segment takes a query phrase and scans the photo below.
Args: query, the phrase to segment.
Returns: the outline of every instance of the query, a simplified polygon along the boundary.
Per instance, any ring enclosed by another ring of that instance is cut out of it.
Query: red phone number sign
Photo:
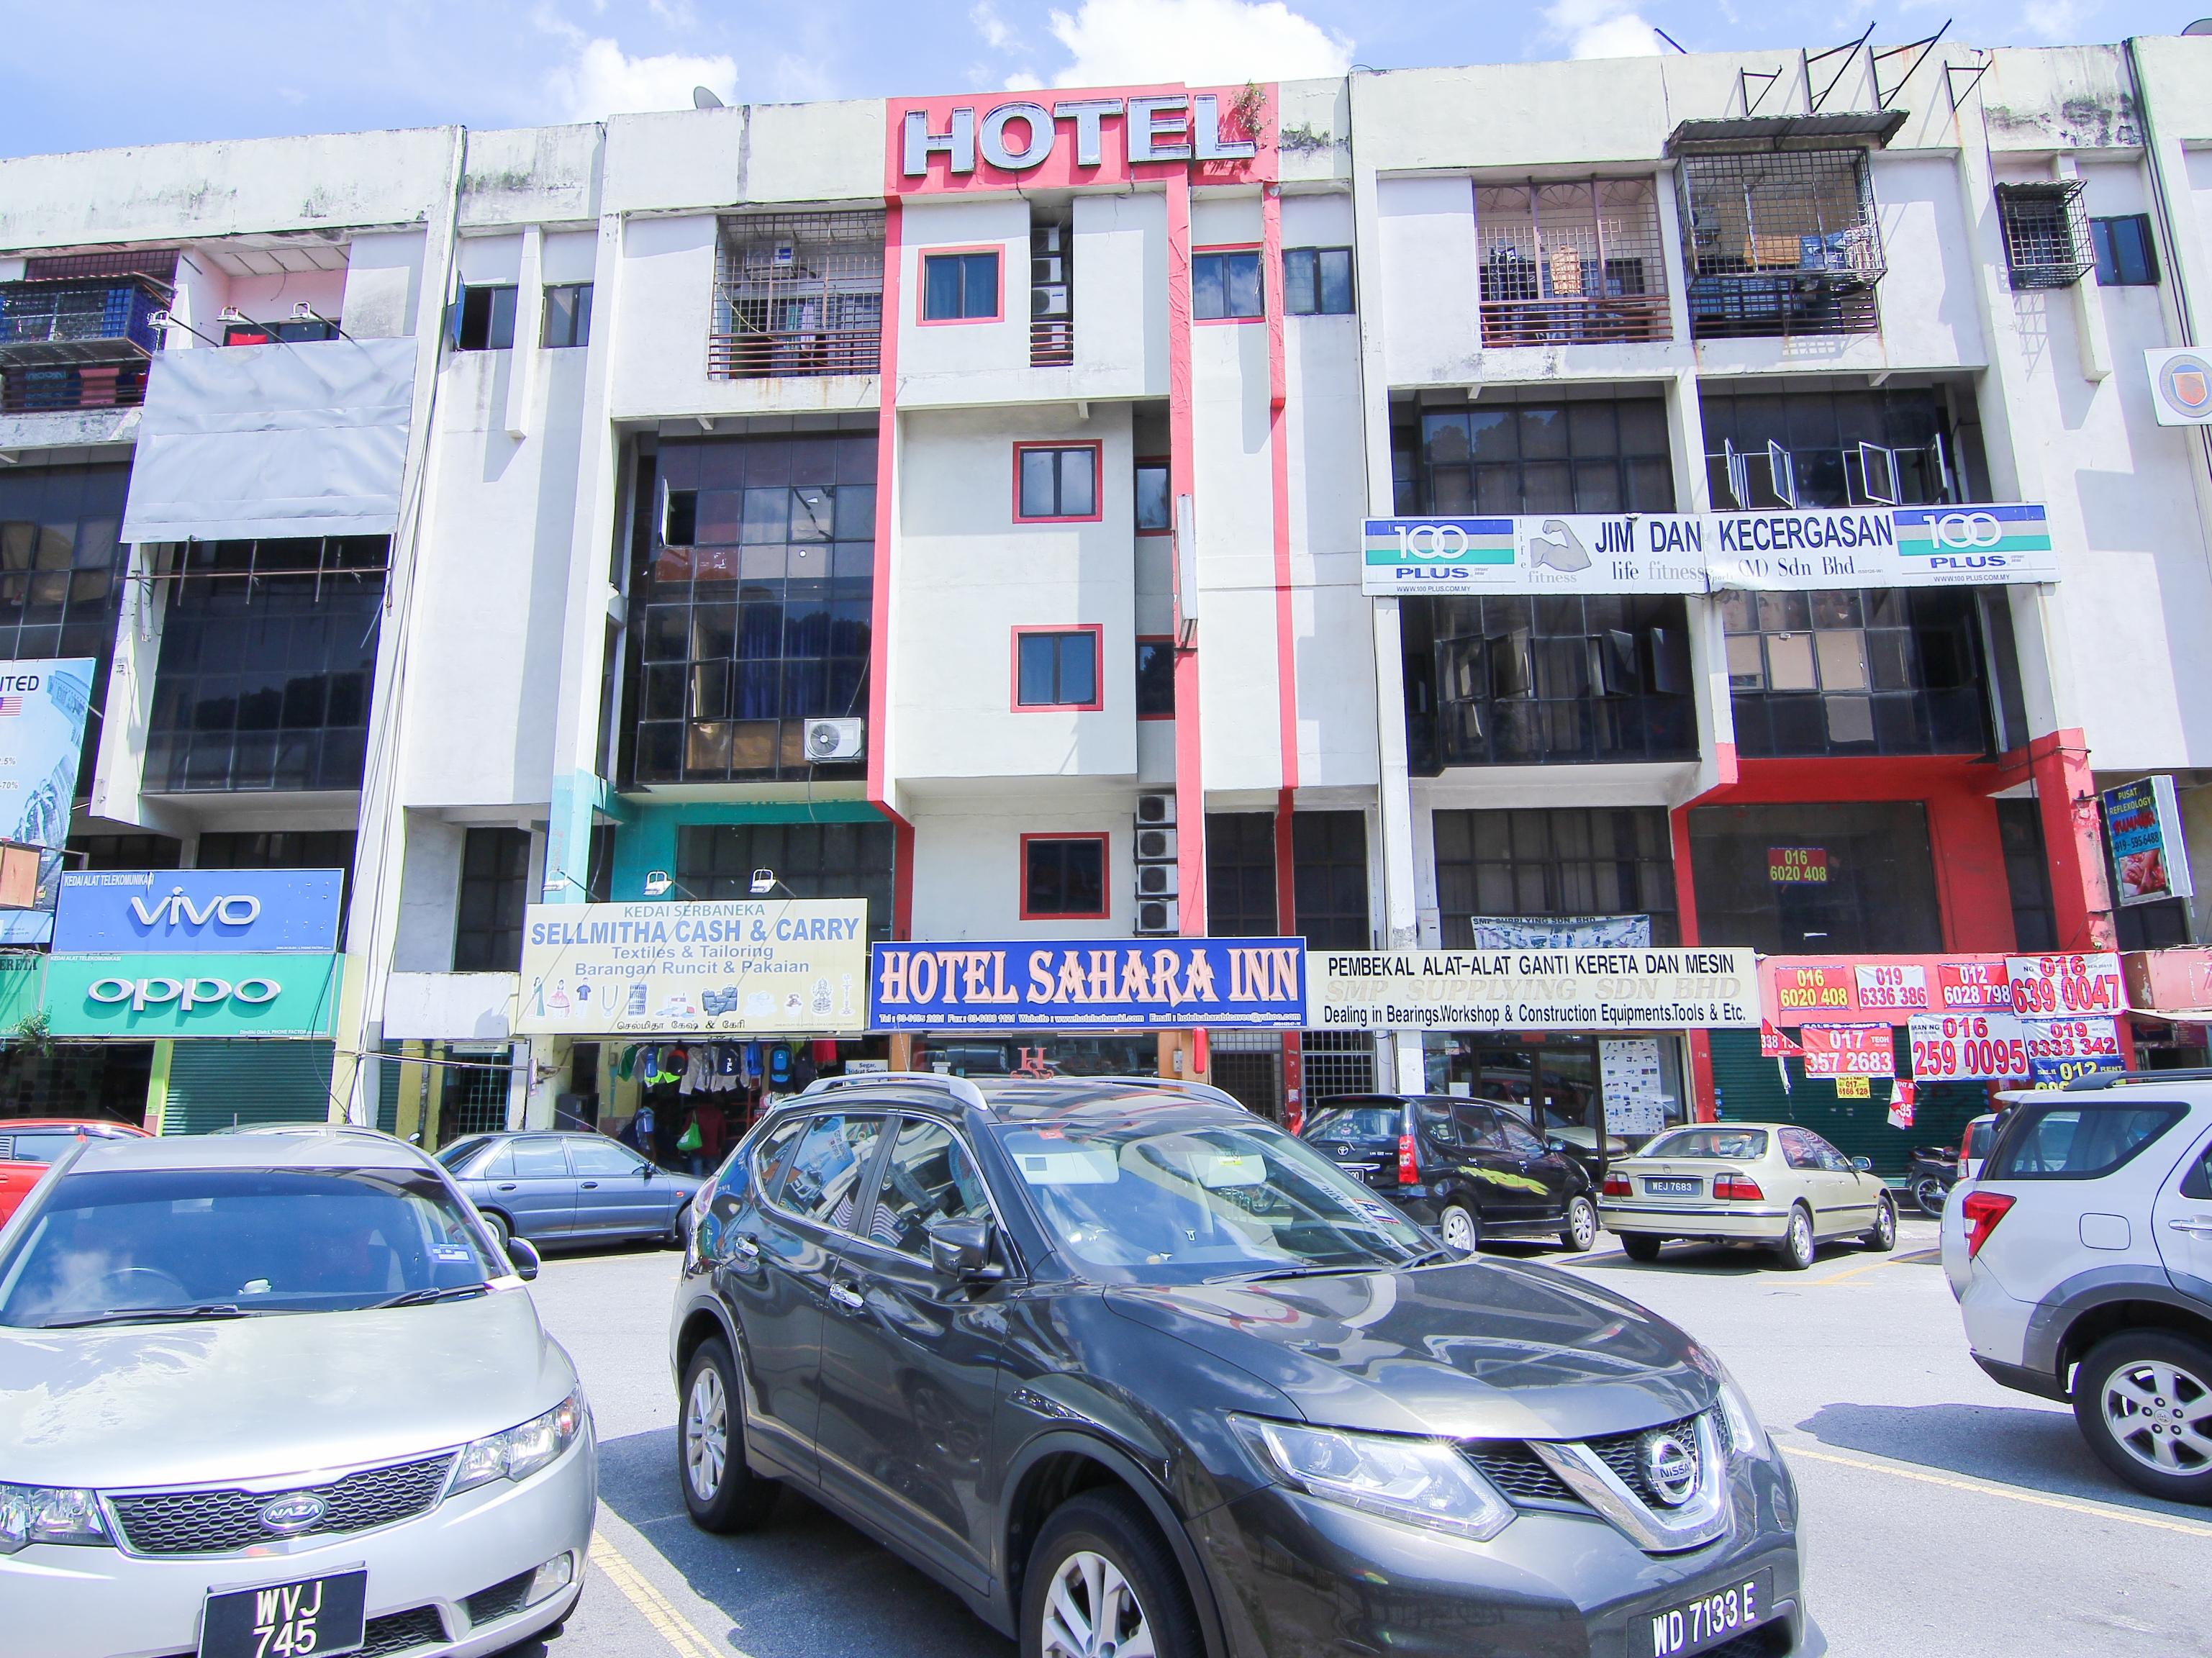
[[[1917,1082],[2027,1078],[2031,1072],[2028,1033],[2021,1020],[2008,1012],[1966,1015],[1921,1015],[1911,1019],[1910,1042],[1912,1071]]]
[[[1804,1053],[1804,1072],[1808,1078],[1890,1077],[1895,1074],[1893,1027],[1887,1025],[1807,1025],[1801,1029],[1800,1039]]]

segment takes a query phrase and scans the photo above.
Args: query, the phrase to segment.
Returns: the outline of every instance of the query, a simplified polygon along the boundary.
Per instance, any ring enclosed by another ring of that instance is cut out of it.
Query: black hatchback
[[[1466,1254],[1491,1239],[1555,1239],[1568,1251],[1587,1250],[1597,1236],[1598,1219],[1591,1181],[1580,1160],[1537,1138],[1510,1107],[1453,1096],[1361,1096],[1329,1097],[1316,1102],[1300,1132],[1308,1144]]]
[[[1687,1655],[1808,1653],[1790,1477],[1726,1370],[1685,1333],[1613,1292],[1529,1261],[1456,1256],[1306,1145],[1243,1109],[1133,1078],[988,1081],[892,1073],[820,1084],[780,1107],[742,1141],[703,1198],[672,1316],[678,1483],[693,1521],[713,1533],[763,1525],[787,1483],[945,1583],[1029,1658],[1255,1658],[1291,1653]]]

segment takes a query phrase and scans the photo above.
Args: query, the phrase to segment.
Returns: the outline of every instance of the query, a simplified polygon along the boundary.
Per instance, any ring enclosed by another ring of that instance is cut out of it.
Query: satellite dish
[[[713,89],[704,85],[696,85],[692,91],[692,99],[695,107],[702,110],[724,107],[724,101]]]
[[[2182,30],[2183,35],[2197,36],[2212,35],[2212,16],[2194,21]]]

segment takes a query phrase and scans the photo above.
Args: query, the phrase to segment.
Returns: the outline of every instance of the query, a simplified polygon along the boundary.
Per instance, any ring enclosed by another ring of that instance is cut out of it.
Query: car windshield
[[[1769,1137],[1765,1130],[1719,1127],[1700,1127],[1677,1131],[1647,1145],[1640,1155],[1657,1158],[1693,1158],[1738,1161],[1760,1159],[1766,1155]]]
[[[1393,1104],[1327,1108],[1317,1110],[1306,1124],[1303,1135],[1310,1139],[1375,1142],[1396,1140],[1402,1130],[1402,1108]]]
[[[217,1169],[107,1170],[65,1175],[0,1265],[0,1326],[35,1327],[172,1316],[197,1310],[222,1314],[342,1310],[480,1286],[495,1272],[471,1220],[429,1174],[403,1169]]]
[[[1182,1282],[1277,1272],[1392,1269],[1432,1253],[1433,1244],[1418,1228],[1300,1141],[1264,1122],[1226,1120],[1218,1110],[1192,1110],[1093,1125],[1070,1120],[1048,1126],[1009,1125],[1000,1131],[1001,1143],[1054,1242],[1078,1263],[1106,1277],[1135,1281]]]

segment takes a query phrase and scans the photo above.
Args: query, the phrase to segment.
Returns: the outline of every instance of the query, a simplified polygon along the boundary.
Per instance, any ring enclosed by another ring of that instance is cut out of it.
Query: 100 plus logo
[[[282,982],[265,977],[250,977],[234,981],[210,975],[184,977],[154,975],[133,979],[112,976],[94,981],[85,991],[89,1000],[109,1007],[127,1005],[133,1013],[173,1005],[180,1012],[234,1001],[254,1007],[274,1002],[283,991]]]

